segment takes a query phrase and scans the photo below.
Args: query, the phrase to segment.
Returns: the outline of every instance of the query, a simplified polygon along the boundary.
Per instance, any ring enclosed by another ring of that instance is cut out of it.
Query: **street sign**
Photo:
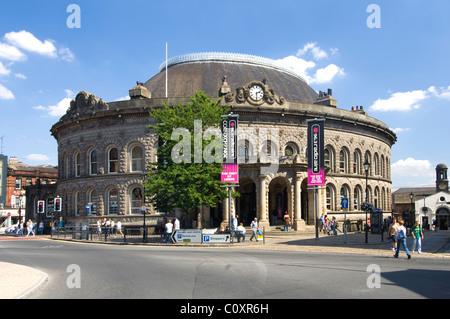
[[[200,229],[181,229],[179,230],[174,230],[172,233],[172,239],[174,243],[201,243],[202,239],[202,230]]]
[[[230,243],[231,236],[229,235],[231,234],[215,234],[213,235],[203,235],[203,243]]]
[[[341,201],[341,207],[343,211],[348,211],[349,206],[349,202],[348,198],[342,198]]]
[[[88,203],[85,207],[86,212],[89,213],[90,212],[90,208],[91,208],[89,204]]]

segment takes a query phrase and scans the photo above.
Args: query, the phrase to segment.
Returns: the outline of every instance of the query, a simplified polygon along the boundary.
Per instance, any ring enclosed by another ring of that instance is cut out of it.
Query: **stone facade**
[[[349,217],[355,220],[364,218],[365,213],[361,211],[361,204],[366,199],[366,175],[363,164],[366,159],[372,164],[367,177],[368,200],[384,211],[391,211],[390,150],[397,137],[385,124],[368,116],[363,110],[345,110],[337,108],[337,103],[330,91],[318,95],[303,81],[282,70],[254,60],[245,63],[247,73],[214,75],[230,72],[230,64],[238,66],[244,62],[228,57],[226,63],[220,64],[215,57],[214,61],[184,60],[179,68],[177,62],[169,66],[169,88],[174,84],[181,85],[183,79],[193,78],[192,83],[208,83],[206,93],[215,98],[221,98],[221,105],[230,107],[232,112],[239,115],[239,126],[244,132],[240,139],[240,182],[238,188],[241,196],[232,201],[232,214],[239,214],[239,218],[247,227],[254,216],[258,218],[261,226],[270,226],[274,209],[280,214],[288,210],[296,230],[303,230],[307,224],[314,224],[314,191],[307,187],[307,119],[325,118],[326,187],[319,190],[319,215],[323,213],[343,219],[340,209],[340,197],[347,197],[350,201]],[[79,92],[67,113],[50,129],[58,143],[59,165],[59,179],[56,193],[63,198],[63,215],[68,221],[76,222],[86,218],[85,205],[89,202],[96,217],[120,218],[129,223],[141,224],[142,214],[139,208],[145,199],[139,196],[143,191],[142,185],[148,163],[156,161],[158,138],[149,126],[156,123],[148,116],[151,108],[188,102],[189,98],[190,83],[184,83],[186,87],[176,88],[177,94],[159,98],[164,70],[145,84],[139,83],[130,90],[130,100],[108,103],[87,92]],[[228,223],[228,201],[214,208],[204,207],[196,227],[209,227]],[[268,164],[261,159],[265,152],[278,154],[277,170],[267,171]],[[259,86],[264,94],[258,98],[252,97],[252,86]],[[148,216],[158,217],[160,213],[147,205]],[[187,227],[196,216],[183,216]],[[185,74],[182,66],[189,67],[190,74]],[[290,101],[283,96],[293,97],[299,100]],[[261,74],[269,78],[254,78]]]

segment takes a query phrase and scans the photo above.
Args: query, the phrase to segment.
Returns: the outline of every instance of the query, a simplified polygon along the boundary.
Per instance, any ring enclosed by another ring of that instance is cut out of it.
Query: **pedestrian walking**
[[[417,245],[417,250],[420,255],[422,252],[422,248],[421,243],[423,239],[423,231],[418,221],[416,221],[414,226],[411,229],[411,231],[413,239],[413,245],[411,253],[412,252],[413,254]]]
[[[174,217],[174,219],[173,226],[174,230],[180,230],[180,222],[178,218],[176,217]]]
[[[333,216],[332,219],[332,225],[333,235],[336,236],[337,236],[338,222],[335,216]]]
[[[250,239],[251,242],[254,237],[257,241],[258,235],[257,236],[258,229],[258,224],[256,216],[253,221],[251,223],[252,235]]]
[[[33,237],[35,237],[34,229],[34,225],[31,219],[29,219],[29,221],[27,223],[27,233],[26,237],[27,237],[31,234],[33,234]]]
[[[116,234],[121,235],[119,236],[123,237],[122,228],[122,224],[120,220],[118,220],[115,225],[116,225]]]
[[[284,218],[284,231],[288,231],[289,233],[289,229],[291,222],[290,217],[287,211],[285,211]]]
[[[404,226],[404,222],[400,220],[396,235],[397,239],[397,248],[396,252],[394,256],[396,258],[398,258],[401,246],[402,248],[402,245],[408,257],[408,259],[411,259],[411,255],[407,247],[406,242],[407,237],[406,234],[406,229]]]
[[[388,231],[388,239],[392,239],[393,243],[392,250],[395,251],[397,250],[397,240],[396,235],[399,224],[396,218],[395,217],[393,221],[390,225]]]
[[[165,243],[168,244],[170,238],[171,241],[172,230],[173,232],[173,227],[172,220],[170,220],[165,224],[164,239]]]
[[[44,223],[42,220],[39,224],[38,231],[38,235],[43,235]]]

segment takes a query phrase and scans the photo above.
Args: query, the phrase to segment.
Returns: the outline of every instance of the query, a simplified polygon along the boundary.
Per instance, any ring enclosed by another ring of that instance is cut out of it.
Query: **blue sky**
[[[169,57],[187,53],[216,51],[251,54],[282,61],[297,69],[316,91],[332,88],[339,108],[348,109],[361,104],[369,115],[381,120],[398,133],[398,142],[393,146],[391,159],[393,188],[435,184],[435,165],[442,163],[450,164],[446,130],[450,116],[450,24],[449,20],[450,4],[449,0],[396,0],[382,1],[318,0],[314,1],[282,0],[177,1],[109,0],[81,1],[46,0],[42,1],[23,0],[19,1],[1,1],[0,6],[0,135],[3,139],[3,153],[30,165],[57,164],[57,145],[49,130],[67,108],[70,100],[81,90],[86,90],[109,102],[126,97],[130,88],[138,81],[144,82],[156,74],[165,57],[165,42],[169,47]],[[72,3],[80,7],[80,28],[68,28],[67,20],[75,12],[67,9]],[[380,23],[372,29],[367,21]],[[377,10],[370,9],[372,4],[377,5]]]

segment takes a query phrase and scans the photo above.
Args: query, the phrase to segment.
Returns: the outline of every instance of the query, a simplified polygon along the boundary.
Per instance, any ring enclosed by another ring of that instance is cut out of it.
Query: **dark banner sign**
[[[1,155],[0,153],[0,203],[6,204],[6,193],[7,175],[7,170],[8,160],[7,156]]]
[[[324,154],[324,119],[317,119],[313,120],[308,120],[308,136],[307,134],[308,142],[308,186],[324,186],[325,184]]]
[[[228,116],[222,123],[223,150],[223,155],[225,163],[230,164],[238,164],[237,151],[237,136],[238,122],[238,118],[233,116]]]
[[[238,143],[237,137],[238,133],[238,117],[230,115],[222,123],[223,150],[223,155],[224,161],[222,174],[221,179],[222,182],[238,184],[238,159],[237,155],[238,151],[237,147]]]

